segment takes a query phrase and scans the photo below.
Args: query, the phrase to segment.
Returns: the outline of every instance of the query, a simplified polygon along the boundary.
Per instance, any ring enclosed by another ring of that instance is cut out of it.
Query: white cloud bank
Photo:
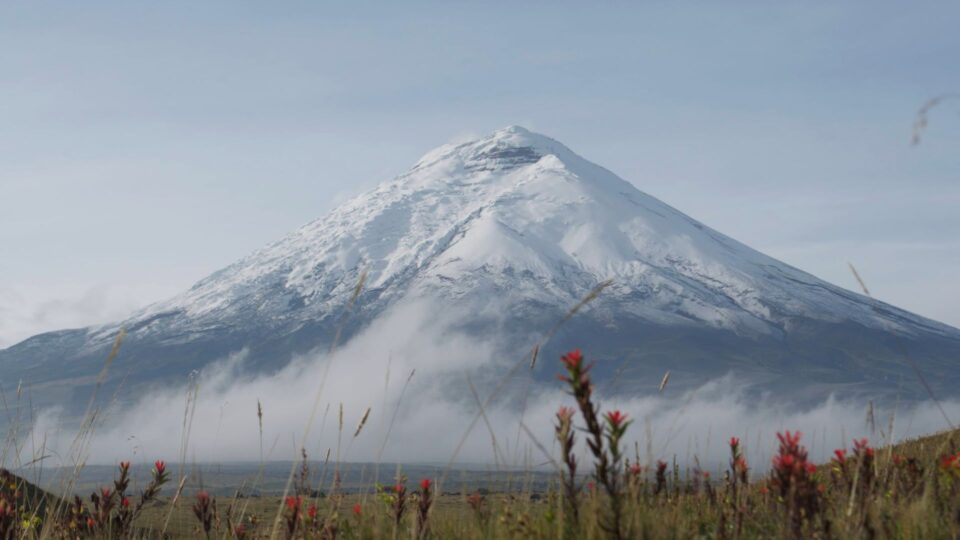
[[[259,461],[261,444],[257,405],[263,403],[263,456],[272,461],[297,459],[309,417],[315,414],[305,446],[312,459],[322,459],[329,448],[335,457],[339,438],[343,461],[498,463],[516,466],[544,464],[549,460],[531,439],[532,434],[550,455],[555,453],[551,425],[557,406],[573,403],[558,383],[546,387],[528,384],[525,354],[500,359],[493,344],[433,324],[437,312],[427,305],[412,304],[394,311],[332,355],[316,354],[299,358],[277,373],[259,376],[243,375],[244,352],[210,366],[197,377],[196,398],[187,407],[191,384],[149,392],[134,403],[106,411],[90,442],[87,455],[89,463],[113,463],[121,459],[149,462],[155,459],[177,460],[181,455],[185,423],[191,425],[184,458],[191,462]],[[605,409],[620,408],[635,420],[629,431],[630,456],[636,443],[642,460],[673,459],[717,464],[725,462],[729,436],[741,437],[751,463],[765,463],[774,447],[777,430],[800,430],[811,453],[820,460],[855,437],[868,436],[876,442],[888,431],[890,415],[894,413],[893,436],[896,440],[945,429],[941,412],[930,403],[875,411],[876,432],[866,425],[867,404],[833,399],[802,411],[772,398],[749,398],[732,376],[710,382],[693,391],[634,398],[598,396]],[[40,414],[20,459],[25,463],[41,452],[67,464],[78,456],[69,450],[76,433],[75,425],[62,422],[57,410]],[[481,400],[486,400],[499,380],[516,361],[523,365],[484,410],[486,418],[477,418],[479,409],[471,388],[474,384]],[[363,431],[354,439],[356,428],[367,407],[373,409]],[[960,402],[944,403],[951,417],[960,419]],[[344,417],[341,435],[338,417],[341,403]],[[530,434],[520,428],[521,419]]]

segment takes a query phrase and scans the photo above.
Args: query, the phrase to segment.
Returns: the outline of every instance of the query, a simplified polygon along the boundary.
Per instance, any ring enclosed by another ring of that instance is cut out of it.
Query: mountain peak
[[[573,303],[599,281],[614,278],[618,284],[624,305],[643,319],[660,324],[698,324],[745,334],[781,334],[792,318],[801,317],[905,329],[929,324],[909,314],[878,315],[874,301],[848,293],[740,244],[641,191],[609,171],[582,158],[556,140],[513,125],[464,143],[443,145],[424,156],[411,170],[348,202],[282,240],[205,279],[183,295],[146,309],[136,319],[148,319],[159,313],[180,312],[216,325],[229,313],[248,313],[251,308],[269,314],[269,320],[312,320],[340,306],[361,272],[367,271],[367,282],[382,307],[408,296],[468,297],[482,290],[507,292],[518,300],[560,307]]]
[[[554,156],[563,162],[580,159],[568,148],[561,143],[544,135],[533,132],[521,126],[512,125],[497,130],[487,135],[457,144],[447,144],[430,151],[421,158],[412,169],[416,170],[440,164],[449,165],[451,160],[466,171],[504,171],[535,163],[545,156]]]

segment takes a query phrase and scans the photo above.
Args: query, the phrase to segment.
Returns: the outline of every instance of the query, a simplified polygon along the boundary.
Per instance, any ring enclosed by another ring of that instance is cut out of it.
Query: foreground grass
[[[405,482],[373,492],[313,497],[304,492],[286,497],[215,497],[199,492],[150,499],[127,531],[85,522],[97,514],[71,525],[71,514],[32,513],[28,506],[42,500],[52,509],[57,500],[20,481],[23,498],[12,521],[8,519],[0,538],[163,538],[444,538],[483,539],[506,538],[650,538],[957,538],[960,533],[960,477],[955,466],[942,458],[945,448],[956,449],[959,432],[950,432],[879,449],[861,445],[855,452],[809,470],[812,492],[806,493],[799,483],[782,493],[783,452],[771,470],[742,484],[743,468],[731,452],[731,468],[718,480],[696,471],[684,476],[669,466],[656,466],[651,470],[628,465],[623,471],[621,531],[614,533],[608,526],[612,499],[587,478],[579,484],[576,521],[564,496],[561,476],[545,493],[432,493],[433,483]],[[117,503],[111,514],[116,519],[124,505]],[[420,510],[424,500],[430,501],[422,517]],[[398,520],[398,505],[402,496],[403,508]],[[14,479],[8,475],[5,490]]]

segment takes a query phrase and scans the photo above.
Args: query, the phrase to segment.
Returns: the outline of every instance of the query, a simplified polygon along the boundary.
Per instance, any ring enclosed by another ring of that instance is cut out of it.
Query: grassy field
[[[622,487],[612,495],[597,479],[596,472],[576,477],[576,511],[564,491],[569,479],[557,474],[542,492],[519,480],[512,492],[469,491],[437,493],[436,484],[413,480],[371,491],[323,495],[306,491],[295,477],[290,496],[232,497],[185,489],[176,498],[177,484],[169,479],[161,492],[138,509],[141,496],[126,496],[130,503],[125,508],[114,487],[112,508],[102,516],[103,496],[98,504],[88,498],[77,513],[65,502],[58,517],[52,511],[60,501],[20,482],[21,497],[11,521],[9,512],[0,514],[1,538],[213,537],[224,538],[621,538],[954,538],[960,533],[960,461],[947,458],[956,454],[959,432],[948,432],[876,450],[863,444],[828,463],[813,466],[804,462],[802,446],[793,435],[785,436],[781,451],[770,466],[755,469],[737,459],[737,449],[732,444],[730,470],[720,478],[682,472],[669,465],[654,466],[652,471],[625,462],[618,476]],[[4,500],[10,502],[11,481],[9,476],[3,488]],[[32,510],[41,499],[48,505],[34,516]],[[137,515],[126,524],[124,514],[137,510]],[[610,527],[619,511],[619,532]],[[117,480],[122,482],[124,473],[117,468]]]

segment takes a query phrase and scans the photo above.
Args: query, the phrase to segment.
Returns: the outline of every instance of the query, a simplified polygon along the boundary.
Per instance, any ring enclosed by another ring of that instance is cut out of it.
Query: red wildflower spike
[[[86,524],[88,529],[94,529],[96,526],[96,521],[91,517],[87,519]]]
[[[739,446],[740,442],[739,438],[735,437],[731,437],[729,441],[729,445],[732,449],[736,450]]]
[[[161,460],[157,460],[154,465],[155,465],[155,470],[158,475],[163,475],[165,471],[165,462]]]
[[[130,463],[129,461],[123,462],[122,460],[119,465],[121,471],[128,471],[130,467]]]
[[[956,453],[958,454],[948,455],[943,457],[940,464],[941,468],[944,472],[956,473],[960,473],[960,452]]]
[[[620,426],[627,420],[627,415],[622,413],[618,410],[613,410],[615,411],[610,412],[605,415],[606,420],[611,426],[615,428]]]
[[[352,510],[354,515],[358,516],[361,515],[362,509],[361,504],[359,503],[354,504],[354,505]]]
[[[806,469],[807,473],[811,475],[816,473],[816,465],[812,464],[807,464]]]
[[[121,502],[121,506],[125,508],[128,508],[130,504],[130,502],[129,498],[125,497],[124,497]]]
[[[307,516],[312,520],[316,519],[317,513],[318,511],[316,505],[310,505],[307,512]]]
[[[773,460],[774,467],[780,469],[785,470],[792,469],[796,461],[796,460],[793,454],[784,454],[775,456]]]
[[[562,406],[558,409],[556,416],[562,421],[567,421],[571,420],[575,413],[574,409],[572,407]]]
[[[289,496],[285,499],[285,503],[289,510],[293,511],[297,509],[301,506],[301,498],[299,497]]]
[[[574,349],[561,357],[561,361],[563,362],[567,369],[573,371],[578,369],[582,366],[583,357],[580,349]]]
[[[421,480],[420,485],[421,489],[426,492],[430,490],[432,483],[433,482],[429,479],[426,478]]]
[[[113,491],[109,488],[105,487],[101,489],[101,495],[103,499],[109,499],[112,495]]]
[[[203,490],[196,494],[196,499],[201,505],[205,505],[210,500],[210,496],[208,492]]]
[[[846,461],[846,449],[836,449],[834,452],[835,457],[834,460],[838,463],[843,465]]]
[[[799,431],[792,433],[790,431],[786,431],[783,433],[778,433],[777,436],[782,446],[790,450],[795,450],[798,448],[800,439],[801,439],[802,435]]]

